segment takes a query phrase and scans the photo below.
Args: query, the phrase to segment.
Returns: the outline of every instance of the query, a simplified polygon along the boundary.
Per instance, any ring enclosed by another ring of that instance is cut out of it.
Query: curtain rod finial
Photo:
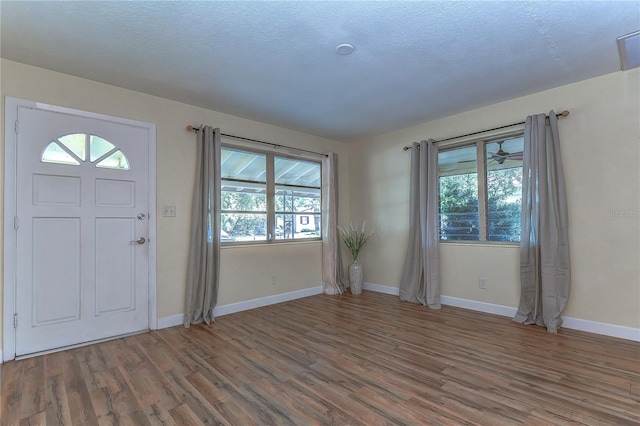
[[[570,112],[567,110],[565,110],[560,113],[560,114],[562,117],[566,117],[570,115]]]
[[[197,129],[194,126],[190,125],[189,124],[186,128],[187,131],[191,132]]]

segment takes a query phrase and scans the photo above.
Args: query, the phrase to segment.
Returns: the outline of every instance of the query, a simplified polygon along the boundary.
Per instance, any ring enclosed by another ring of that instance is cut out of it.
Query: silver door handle
[[[131,241],[132,245],[134,243],[140,244],[144,244],[146,241],[147,240],[143,237],[138,238],[137,240]]]

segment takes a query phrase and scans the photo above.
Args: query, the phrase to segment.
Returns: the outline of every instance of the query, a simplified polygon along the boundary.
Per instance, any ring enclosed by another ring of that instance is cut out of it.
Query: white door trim
[[[16,331],[13,318],[16,311],[16,232],[14,228],[14,219],[17,207],[17,184],[16,180],[17,164],[16,152],[17,134],[15,126],[17,115],[18,107],[25,107],[95,119],[146,128],[149,135],[149,239],[149,316],[148,321],[149,329],[157,329],[156,258],[156,128],[155,124],[121,118],[15,98],[5,97],[5,122],[4,207],[4,239],[3,306],[2,361],[15,360],[16,348]]]

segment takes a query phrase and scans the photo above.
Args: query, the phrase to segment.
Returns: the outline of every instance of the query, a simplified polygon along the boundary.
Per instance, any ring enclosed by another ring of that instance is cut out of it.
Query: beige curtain
[[[336,153],[330,153],[322,159],[322,232],[323,290],[325,294],[341,294],[345,289],[345,276],[342,259],[341,247],[341,243],[337,228],[338,224],[338,157]]]
[[[431,140],[412,144],[410,180],[410,192],[409,239],[401,281],[399,295],[402,300],[418,303],[436,309],[441,308],[440,297],[440,265],[438,218],[438,151],[435,141]]]
[[[220,170],[220,154],[221,150],[220,129],[214,129],[210,126],[202,126],[197,135],[197,145],[196,175],[192,209],[192,228],[189,257],[184,325],[187,329],[192,324],[205,323],[209,324],[214,320],[213,313],[217,300],[219,282],[220,250],[220,193],[221,189]]]
[[[561,158],[556,115],[551,110],[548,117],[543,114],[526,117],[525,127],[523,161],[522,231],[521,244],[521,295],[519,307],[514,321],[526,324],[535,323],[542,326],[546,326],[549,333],[556,333],[562,323],[561,314],[567,304],[570,288],[570,267],[567,202],[564,176]]]

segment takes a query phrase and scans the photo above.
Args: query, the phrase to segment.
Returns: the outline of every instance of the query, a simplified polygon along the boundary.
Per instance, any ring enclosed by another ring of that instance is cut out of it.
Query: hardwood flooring
[[[446,306],[437,311],[400,301],[397,297],[365,291],[362,295],[316,296],[220,317],[210,326],[195,326],[187,330],[179,326],[43,356],[2,364],[1,425],[188,425],[211,424],[234,425],[468,425],[565,425],[636,425],[640,423],[640,343],[563,329],[556,335],[549,335],[542,327],[519,325],[506,318]]]

